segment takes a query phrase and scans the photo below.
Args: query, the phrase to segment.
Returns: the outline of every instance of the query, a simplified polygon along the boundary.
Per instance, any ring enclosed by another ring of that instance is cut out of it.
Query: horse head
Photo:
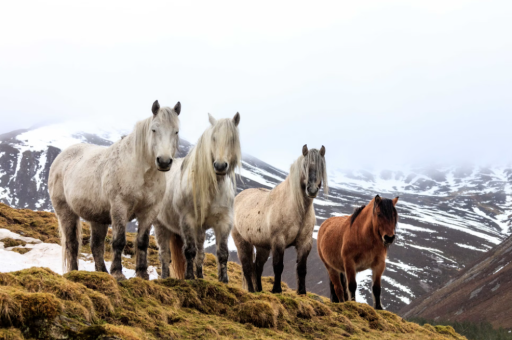
[[[301,186],[306,196],[310,198],[315,198],[317,195],[323,183],[326,187],[323,191],[327,191],[327,182],[325,157],[325,148],[323,145],[320,150],[314,149],[308,150],[307,144],[302,147],[302,153],[304,157],[303,170],[301,173]]]
[[[397,202],[399,197],[392,199],[382,198],[378,195],[375,195],[374,201],[372,221],[377,233],[379,238],[380,238],[386,247],[392,244],[395,239],[395,231],[398,220],[398,215],[395,206]]]
[[[179,101],[173,108],[167,107],[160,108],[158,101],[154,101],[152,108],[153,116],[149,124],[148,141],[150,149],[154,158],[155,164],[159,171],[169,171],[175,154],[178,148],[179,138],[179,121],[178,116],[181,110],[181,105]]]
[[[216,175],[223,176],[234,170],[241,160],[241,150],[238,129],[237,127],[240,121],[240,114],[236,113],[232,119],[221,119],[217,120],[209,113],[209,120],[212,125],[209,144],[210,148],[211,160],[214,171]]]

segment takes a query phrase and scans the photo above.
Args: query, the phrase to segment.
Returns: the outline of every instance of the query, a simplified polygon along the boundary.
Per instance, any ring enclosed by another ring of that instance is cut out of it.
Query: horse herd
[[[272,293],[281,293],[281,276],[284,268],[283,259],[285,249],[293,245],[297,251],[297,294],[306,294],[307,259],[313,244],[312,238],[316,219],[313,202],[323,185],[324,196],[328,194],[325,148],[311,149],[304,145],[301,154],[292,165],[288,177],[272,190],[260,188],[244,190],[236,196],[235,169],[241,168],[241,151],[239,133],[240,113],[231,118],[217,120],[209,114],[210,126],[203,133],[196,144],[184,158],[174,158],[178,148],[180,101],[173,108],[161,107],[156,100],[152,107],[152,116],[136,124],[134,131],[109,147],[81,144],[71,146],[58,155],[50,168],[48,188],[53,206],[58,219],[63,253],[63,272],[78,270],[78,258],[81,239],[81,219],[89,222],[91,227],[91,248],[97,271],[108,272],[104,260],[104,245],[109,225],[113,228],[112,248],[113,258],[109,273],[118,280],[125,279],[122,269],[122,253],[126,243],[126,224],[136,218],[138,223],[136,243],[136,276],[148,279],[147,251],[151,225],[154,229],[158,245],[162,279],[171,276],[182,279],[203,278],[204,243],[206,231],[211,228],[215,232],[219,282],[227,283],[228,240],[230,232],[237,248],[243,271],[244,287],[250,292],[262,291],[261,277],[264,265],[271,254],[275,278]],[[399,197],[392,200],[377,196],[367,205],[359,208],[350,216],[328,218],[320,227],[317,240],[318,252],[329,273],[332,302],[355,300],[357,272],[371,268],[373,273],[374,308],[380,309],[381,276],[384,271],[387,248],[393,242],[398,218],[395,206]]]

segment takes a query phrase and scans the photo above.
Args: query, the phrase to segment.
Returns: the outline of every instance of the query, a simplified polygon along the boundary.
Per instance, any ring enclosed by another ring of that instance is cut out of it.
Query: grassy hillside
[[[216,275],[216,261],[213,255],[207,254],[205,261],[205,279],[188,281],[171,279],[148,281],[135,278],[119,283],[106,273],[75,271],[62,276],[44,268],[34,268],[8,273],[0,273],[0,339],[63,338],[82,339],[202,339],[328,339],[349,337],[355,339],[465,339],[448,326],[422,326],[406,321],[394,314],[386,311],[376,311],[366,304],[354,303],[332,304],[322,297],[312,294],[300,297],[283,284],[283,294],[270,294],[273,278],[263,278],[264,293],[251,294],[241,290],[241,267],[231,261],[228,267],[230,279],[229,285],[218,283]],[[0,227],[48,242],[59,242],[54,214],[25,210],[15,210],[0,204]]]

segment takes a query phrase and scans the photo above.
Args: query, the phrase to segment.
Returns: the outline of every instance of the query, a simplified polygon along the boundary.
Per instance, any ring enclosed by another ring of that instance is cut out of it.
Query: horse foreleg
[[[355,302],[357,286],[356,275],[356,271],[355,264],[353,261],[347,260],[345,261],[344,262],[345,272],[345,276],[348,283],[349,299],[350,300]]]
[[[149,240],[150,226],[152,225],[142,227],[139,223],[139,225],[136,242],[136,277],[144,279],[149,280],[149,275],[147,271],[148,267],[147,258],[147,253],[149,244]]]
[[[263,270],[264,269],[264,265],[268,259],[270,251],[270,250],[264,248],[258,247],[256,249],[256,257],[254,265],[254,270],[253,283],[255,287],[255,291],[257,292],[261,292],[262,290],[262,283],[261,279]]]
[[[344,287],[343,287],[341,282],[339,273],[334,269],[332,268],[327,268],[330,280],[330,285],[331,297],[330,295],[331,302],[335,303],[342,302],[346,301],[344,297]]]
[[[157,243],[159,250],[159,257],[161,265],[161,278],[164,279],[169,277],[170,275],[171,251],[170,250],[170,233],[166,227],[161,224],[156,220],[154,224],[155,231],[155,235]]]
[[[306,295],[306,286],[307,264],[307,259],[311,249],[311,243],[307,243],[297,247],[297,264],[296,268],[297,280],[297,295]]]
[[[382,310],[383,309],[381,303],[381,278],[383,273],[385,269],[385,262],[383,261],[384,262],[380,263],[372,269],[372,281],[373,283],[372,288],[374,304],[374,308],[378,310]]]
[[[91,234],[90,238],[91,250],[95,263],[95,270],[102,272],[108,272],[104,260],[104,252],[105,248],[104,246],[105,240],[108,230],[108,224],[102,224],[91,222]]]
[[[218,271],[218,278],[219,282],[228,283],[229,281],[227,271],[227,264],[229,256],[229,251],[228,247],[227,242],[229,235],[229,231],[224,235],[216,235],[217,245],[217,249]]]
[[[281,282],[281,277],[284,267],[283,261],[284,259],[284,254],[285,246],[280,244],[273,245],[272,254],[273,265],[274,275],[274,283],[272,293],[282,293]]]
[[[197,253],[195,258],[195,262],[196,272],[197,278],[203,278],[203,264],[205,255],[204,251],[205,231],[202,229],[198,229],[197,232],[196,242],[197,248]]]
[[[195,279],[194,270],[194,263],[197,252],[196,239],[195,235],[196,235],[195,229],[195,222],[193,218],[189,218],[183,217],[180,224],[181,229],[184,240],[184,252],[187,264],[185,274],[185,279]]]
[[[127,214],[126,209],[121,205],[119,205],[112,207],[111,216],[113,232],[113,237],[112,248],[114,255],[110,270],[111,275],[118,280],[122,280],[127,279],[122,272],[122,253],[125,247],[126,243],[126,235]]]

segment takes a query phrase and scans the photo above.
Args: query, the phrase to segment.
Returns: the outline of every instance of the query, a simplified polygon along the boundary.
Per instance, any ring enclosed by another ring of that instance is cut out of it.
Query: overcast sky
[[[87,1],[3,2],[0,13],[0,133],[41,123],[69,119],[89,119],[110,124],[117,119],[122,127],[149,116],[153,100],[172,107],[178,100],[182,102],[182,137],[194,143],[208,125],[207,112],[212,113],[216,118],[231,117],[238,111],[241,115],[240,127],[243,151],[285,169],[299,156],[303,144],[317,148],[325,144],[328,167],[351,168],[365,166],[383,167],[411,163],[508,163],[512,161],[510,146],[512,119],[512,1],[409,1],[352,1],[317,1],[238,1],[170,2]]]

